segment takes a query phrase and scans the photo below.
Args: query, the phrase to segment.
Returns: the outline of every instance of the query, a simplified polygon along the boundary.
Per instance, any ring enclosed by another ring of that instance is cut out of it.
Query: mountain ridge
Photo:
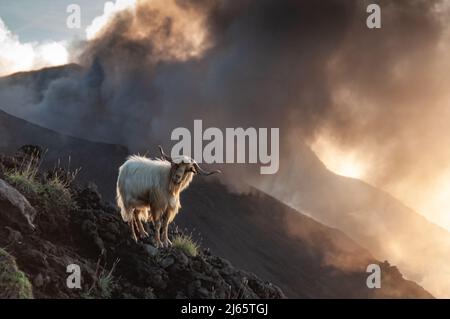
[[[231,191],[229,187],[215,180],[207,181],[199,178],[181,195],[182,210],[175,220],[176,224],[192,233],[194,238],[209,248],[214,253],[228,259],[238,267],[254,273],[261,278],[275,282],[290,298],[374,298],[389,297],[430,298],[433,297],[417,284],[404,280],[397,268],[385,262],[377,261],[370,253],[354,242],[341,231],[324,226],[273,198],[255,189],[250,192],[241,192]],[[39,133],[40,128],[15,119],[3,114],[3,123],[7,122],[11,125],[18,125],[15,130],[22,133],[15,143],[19,144],[25,141],[28,131],[33,138],[32,142],[36,143],[39,138],[57,150],[67,150],[72,152],[74,162],[84,152],[92,156],[82,156],[83,170],[91,174],[88,179],[99,183],[99,189],[106,190],[114,185],[118,167],[126,156],[125,148],[116,154],[114,147],[101,148],[101,156],[109,159],[99,171],[96,161],[99,159],[91,154],[91,149],[99,148],[98,143],[79,140],[75,143],[71,139],[63,138],[57,133]],[[114,216],[115,223],[121,223],[120,241],[126,240],[125,225],[117,220],[119,214],[113,206],[101,204],[100,195],[94,191],[84,191],[82,186],[75,194],[86,193],[80,197],[83,204],[89,209],[101,209],[97,212],[80,212],[89,222],[78,230],[83,233],[90,229],[102,229],[106,226],[98,223],[104,218],[99,216],[100,211],[108,211]],[[366,285],[366,266],[371,263],[381,264],[384,281],[382,290],[369,290]],[[102,231],[97,230],[93,235],[90,230],[85,236],[93,238],[89,250],[94,249],[99,254],[98,243],[110,241],[110,235],[102,235]],[[3,156],[3,171],[13,164]],[[108,180],[101,177],[106,173],[110,175]],[[46,158],[48,168],[52,167],[50,160]],[[15,147],[14,143],[9,143],[8,149]],[[121,269],[128,273],[132,269]],[[78,221],[79,225],[83,225],[83,221]],[[49,221],[44,221],[44,228]],[[80,236],[73,232],[74,237]],[[143,252],[140,248],[135,251]],[[177,233],[173,230],[172,235]]]

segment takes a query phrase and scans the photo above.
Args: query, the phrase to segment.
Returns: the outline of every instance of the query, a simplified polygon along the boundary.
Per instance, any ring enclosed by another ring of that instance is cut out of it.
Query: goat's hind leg
[[[145,229],[140,218],[140,211],[141,210],[135,209],[134,214],[134,219],[141,239],[142,239],[149,236],[149,235]]]
[[[144,226],[141,220],[138,217],[137,221],[138,227],[141,237],[142,238],[149,237],[149,235],[147,231],[146,231]]]
[[[160,236],[161,226],[161,220],[159,217],[156,221],[154,218],[155,231],[154,238],[156,246],[157,247],[164,247],[163,242],[162,244]]]
[[[125,216],[124,220],[125,219],[129,226],[131,231],[132,237],[135,241],[136,243],[138,240],[136,235],[136,231],[134,219],[134,215],[133,208],[127,206],[126,211],[122,216]]]

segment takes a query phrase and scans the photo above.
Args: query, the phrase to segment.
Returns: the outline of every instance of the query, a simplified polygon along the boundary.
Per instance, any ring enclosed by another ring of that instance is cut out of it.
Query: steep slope
[[[428,293],[415,283],[404,280],[397,268],[376,260],[369,252],[358,245],[340,231],[323,225],[291,208],[268,195],[255,189],[249,193],[234,193],[225,186],[217,182],[207,182],[199,180],[183,194],[183,210],[177,218],[177,224],[199,234],[205,246],[210,247],[212,251],[231,260],[240,267],[251,270],[260,276],[278,284],[288,296],[299,298],[390,298],[395,297],[412,298],[431,297]],[[382,289],[371,290],[366,287],[366,267],[374,262],[382,266]]]
[[[220,298],[276,298],[284,296],[277,287],[260,279],[268,280],[279,286],[288,297],[303,298],[432,298],[430,294],[415,283],[404,280],[397,268],[378,261],[339,231],[324,226],[284,205],[271,197],[256,190],[248,194],[233,193],[220,183],[198,180],[183,197],[184,209],[177,221],[180,227],[195,232],[197,238],[207,250],[191,258],[178,248],[155,251],[149,238],[137,244],[132,241],[129,227],[122,222],[117,209],[102,202],[98,193],[92,189],[69,189],[72,200],[58,193],[46,174],[38,174],[36,182],[43,186],[36,189],[24,187],[23,180],[11,179],[9,172],[20,165],[20,159],[3,156],[0,167],[0,178],[5,178],[21,191],[34,208],[30,218],[16,218],[22,213],[20,199],[9,201],[5,196],[5,182],[0,189],[0,225],[6,230],[0,234],[0,245],[8,248],[8,253],[14,256],[19,267],[34,284],[33,293],[37,298],[106,297],[173,298],[177,297]],[[81,266],[86,277],[83,290],[71,290],[62,284],[67,276],[64,268],[73,263]],[[379,264],[382,272],[380,289],[368,289],[366,267],[373,263]],[[114,268],[114,277],[106,291],[97,283]],[[235,269],[229,262],[214,255],[222,255],[244,271]],[[171,239],[181,234],[176,227],[171,230]],[[102,270],[95,269],[98,259],[102,262]],[[29,220],[36,226],[33,231],[28,224]]]
[[[38,126],[12,116],[0,110],[0,153],[12,154],[20,147],[27,144],[39,145],[42,149],[46,150],[43,166],[47,168],[53,168],[59,160],[62,168],[66,168],[69,164],[69,157],[71,169],[82,168],[77,179],[80,183],[84,183],[95,180],[100,189],[101,193],[109,195],[105,198],[109,200],[114,200],[115,185],[117,169],[124,160],[128,154],[128,150],[124,147],[110,144],[91,142],[61,134]]]
[[[256,184],[277,198],[299,210],[307,212],[310,216],[327,225],[340,229],[361,245],[368,249],[378,258],[386,259],[399,266],[407,277],[418,282],[437,296],[446,297],[450,296],[450,265],[447,260],[450,253],[450,233],[446,230],[431,222],[390,195],[359,180],[339,176],[329,171],[325,167],[311,150],[305,146],[298,145],[298,153],[280,166],[280,172],[271,178],[257,181]]]
[[[60,66],[43,68],[43,69],[31,71],[15,73],[4,77],[0,77],[0,88],[12,88],[15,86],[20,86],[29,88],[30,92],[33,92],[36,100],[40,99],[44,90],[46,90],[53,80],[75,75],[80,73],[82,70],[81,66],[74,64],[69,64]]]
[[[40,173],[33,182],[41,185],[38,192],[22,187],[24,183],[18,183],[15,179],[12,184],[20,189],[23,195],[0,178],[0,247],[6,247],[0,250],[0,298],[185,298],[283,298],[284,294],[278,287],[257,277],[251,273],[237,269],[226,260],[199,249],[188,249],[181,245],[170,248],[157,250],[148,241],[136,243],[132,240],[129,226],[123,223],[116,210],[102,202],[94,190],[87,188],[82,190],[72,189],[64,185],[64,190],[70,192],[71,198],[65,198],[64,206],[62,196],[54,196],[54,192],[61,189]],[[1,168],[8,168],[15,160],[4,156]],[[171,237],[181,236],[180,232],[172,229]],[[8,180],[7,172],[0,168],[0,175],[6,174]],[[25,206],[29,207],[28,212],[23,210]],[[74,279],[78,274],[79,280]]]
[[[63,80],[72,77],[76,77],[81,74],[82,68],[78,65],[72,64],[50,67],[32,71],[15,73],[4,77],[0,77],[0,109],[16,116],[29,119],[26,115],[28,116],[36,110],[34,106],[40,102],[43,98],[50,86],[55,84],[58,80]],[[39,116],[39,111],[32,116],[36,120]],[[62,103],[61,107],[65,107]]]
[[[206,182],[199,178],[182,197],[183,209],[176,221],[182,227],[200,234],[203,245],[215,253],[225,257],[238,266],[273,282],[281,287],[289,297],[323,298],[346,297],[431,297],[428,293],[414,283],[405,281],[397,269],[376,260],[370,254],[339,231],[322,225],[292,209],[271,197],[256,190],[247,194],[234,193],[222,184],[215,182]],[[97,183],[100,191],[110,200],[114,195],[114,186],[118,167],[126,156],[126,149],[117,146],[86,141],[65,136],[12,117],[1,112],[0,129],[7,133],[8,139],[1,147],[11,153],[22,144],[38,144],[50,149],[45,157],[47,167],[51,167],[56,159],[72,155],[72,167],[83,166],[79,178],[86,181],[91,180]],[[382,290],[369,290],[366,286],[366,266],[371,263],[382,264],[383,276]]]

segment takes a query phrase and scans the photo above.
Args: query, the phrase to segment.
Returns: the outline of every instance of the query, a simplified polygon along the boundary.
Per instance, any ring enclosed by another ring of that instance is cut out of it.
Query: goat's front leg
[[[154,220],[155,230],[154,238],[156,245],[156,247],[163,247],[163,242],[162,244],[160,236],[161,226],[161,220],[159,217],[155,222]]]
[[[133,217],[132,220],[128,222],[131,229],[132,235],[132,236],[136,243],[138,240],[136,235],[135,226],[135,222]]]
[[[163,220],[163,226],[162,224],[163,230],[162,236],[163,238],[163,243],[164,247],[168,247],[172,245],[172,242],[169,240],[168,235],[169,217],[169,215],[167,211],[164,215]]]

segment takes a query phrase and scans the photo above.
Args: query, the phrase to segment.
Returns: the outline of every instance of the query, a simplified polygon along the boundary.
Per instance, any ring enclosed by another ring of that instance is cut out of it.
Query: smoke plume
[[[438,137],[448,135],[445,114],[447,101],[448,65],[444,58],[447,51],[448,24],[444,18],[448,12],[444,1],[381,2],[383,27],[379,30],[369,30],[365,23],[367,2],[334,0],[321,3],[314,1],[220,1],[198,0],[158,1],[138,1],[134,9],[120,11],[83,50],[80,61],[87,69],[83,76],[59,79],[50,83],[41,100],[28,107],[24,115],[39,123],[76,135],[87,135],[91,138],[144,146],[150,141],[165,139],[173,128],[179,125],[190,126],[194,118],[201,118],[212,126],[228,126],[283,127],[284,136],[296,134],[312,143],[319,134],[327,136],[336,143],[349,148],[360,147],[368,156],[375,153],[373,179],[381,183],[397,180],[398,175],[418,174],[414,169],[418,164],[425,168],[422,178],[432,178],[433,167],[447,164],[450,153],[442,148]]]
[[[450,28],[449,20],[450,6],[447,0],[378,1],[382,9],[382,29],[367,29],[366,22],[368,1],[354,0],[303,1],[287,0],[244,0],[240,1],[186,0],[138,0],[133,8],[120,11],[89,41],[81,45],[79,61],[85,71],[52,80],[36,98],[34,86],[13,85],[1,92],[3,109],[44,126],[85,138],[125,144],[135,150],[152,149],[159,143],[168,145],[171,131],[177,127],[192,127],[194,119],[202,119],[205,126],[226,127],[280,127],[281,149],[281,174],[288,172],[294,181],[286,187],[293,188],[309,175],[305,144],[313,145],[319,139],[324,139],[340,149],[355,152],[366,164],[365,179],[378,186],[391,191],[407,201],[429,193],[443,173],[450,175],[450,147],[449,104],[450,64],[448,57]],[[261,177],[247,175],[259,184]],[[293,160],[298,165],[291,173]]]

